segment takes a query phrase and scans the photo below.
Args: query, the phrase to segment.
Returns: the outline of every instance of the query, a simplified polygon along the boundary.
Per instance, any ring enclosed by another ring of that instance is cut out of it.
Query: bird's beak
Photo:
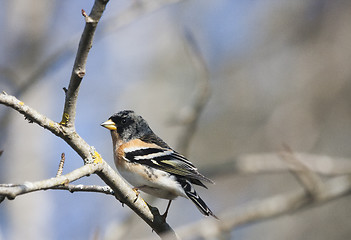
[[[114,122],[110,119],[106,121],[101,124],[101,126],[106,128],[110,130],[117,130],[117,128]]]

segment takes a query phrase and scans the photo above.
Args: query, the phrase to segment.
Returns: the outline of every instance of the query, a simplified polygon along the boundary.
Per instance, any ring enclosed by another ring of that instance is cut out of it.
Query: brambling
[[[193,184],[208,188],[201,182],[215,183],[198,172],[196,167],[186,158],[174,150],[151,130],[147,122],[141,116],[137,115],[132,110],[125,110],[112,115],[108,120],[100,125],[110,130],[112,138],[115,165],[120,173],[130,184],[134,186],[134,190],[140,190],[156,197],[170,200],[163,216],[166,218],[172,200],[180,196],[190,199],[195,204],[202,214],[208,216],[210,215],[217,218],[197,193],[194,188]]]

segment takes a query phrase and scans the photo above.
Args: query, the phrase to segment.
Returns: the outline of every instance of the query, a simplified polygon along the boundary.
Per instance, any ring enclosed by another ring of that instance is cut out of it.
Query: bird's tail
[[[218,219],[218,217],[213,214],[213,213],[206,204],[200,197],[195,190],[192,185],[188,180],[184,180],[186,181],[181,181],[182,188],[183,188],[187,196],[196,206],[200,211],[203,214],[207,216],[211,216],[210,215]]]

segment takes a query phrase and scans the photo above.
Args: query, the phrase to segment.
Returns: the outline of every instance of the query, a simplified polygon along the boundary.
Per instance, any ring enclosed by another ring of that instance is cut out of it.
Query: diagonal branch
[[[60,125],[52,120],[41,114],[35,110],[26,105],[15,97],[7,94],[6,92],[2,92],[1,94],[0,92],[0,103],[13,109],[24,115],[27,120],[31,123],[34,122],[56,135],[56,136],[63,137],[62,128]]]

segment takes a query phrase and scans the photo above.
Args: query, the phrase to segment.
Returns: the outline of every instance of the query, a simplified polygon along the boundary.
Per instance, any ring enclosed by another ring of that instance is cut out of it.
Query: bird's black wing
[[[213,184],[213,181],[207,178],[198,172],[196,167],[188,160],[183,156],[175,151],[169,148],[155,147],[142,147],[138,148],[134,147],[132,148],[125,148],[124,151],[125,156],[124,156],[127,161],[136,163],[144,165],[167,172],[181,178],[189,179],[193,183],[204,187],[206,186],[199,181],[205,181]]]

